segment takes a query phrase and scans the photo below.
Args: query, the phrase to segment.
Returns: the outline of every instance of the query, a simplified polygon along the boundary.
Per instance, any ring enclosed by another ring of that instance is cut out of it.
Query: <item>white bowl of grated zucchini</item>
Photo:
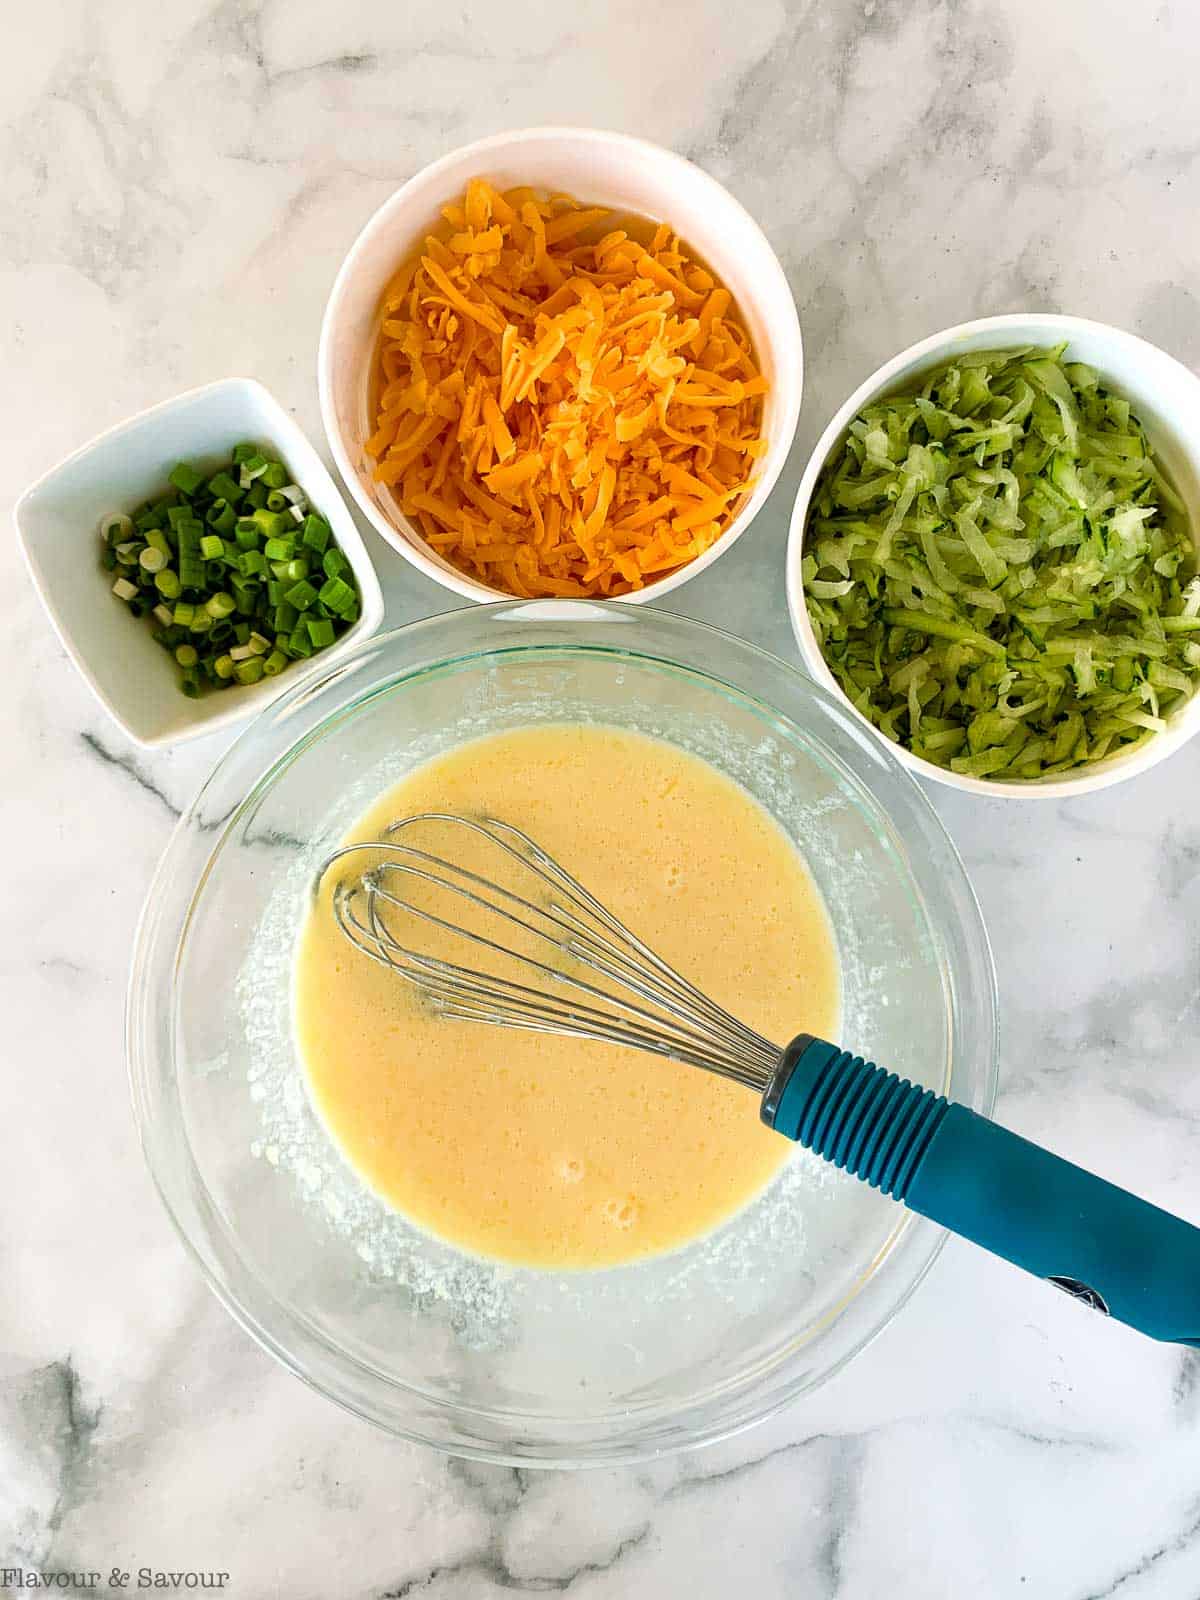
[[[789,537],[787,587],[793,628],[804,663],[919,775],[972,793],[1018,798],[1055,798],[1099,789],[1141,773],[1181,747],[1200,727],[1200,579],[1197,575],[1197,532],[1200,528],[1200,379],[1173,358],[1132,334],[1095,322],[1050,313],[982,318],[933,335],[896,356],[856,389],[830,421],[811,455],[795,501]]]

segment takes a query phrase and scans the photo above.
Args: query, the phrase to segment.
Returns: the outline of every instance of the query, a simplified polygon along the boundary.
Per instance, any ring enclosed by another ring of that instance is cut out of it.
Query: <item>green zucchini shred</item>
[[[1200,685],[1200,579],[1184,506],[1163,472],[1132,409],[1091,367],[1065,360],[1065,344],[1052,349],[973,352],[936,369],[916,388],[881,399],[861,411],[821,472],[807,520],[802,570],[808,613],[825,662],[852,703],[889,738],[936,765],[973,777],[1034,780],[1104,759],[1153,736]]]

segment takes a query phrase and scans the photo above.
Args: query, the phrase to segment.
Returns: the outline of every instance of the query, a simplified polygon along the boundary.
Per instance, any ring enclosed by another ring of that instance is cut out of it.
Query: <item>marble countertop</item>
[[[134,750],[97,708],[48,628],[9,537],[0,544],[0,817],[8,844],[0,937],[2,1186],[0,1213],[0,1567],[47,1571],[228,1571],[227,1595],[454,1600],[563,1591],[581,1597],[923,1600],[1026,1596],[1033,1600],[1195,1600],[1200,1593],[1200,1357],[1148,1343],[955,1242],[898,1321],[819,1394],[731,1443],[635,1469],[571,1476],[468,1465],[384,1437],[305,1390],[254,1346],[213,1300],[170,1230],[143,1168],[127,1100],[121,1025],[127,954],[148,876],[181,807],[219,752],[211,741],[153,757]],[[836,403],[886,356],[926,333],[978,313],[1053,308],[1120,323],[1200,366],[1200,139],[1194,110],[1200,15],[1186,0],[1110,0],[700,0],[366,4],[366,0],[42,0],[0,24],[0,510],[64,452],[143,405],[228,373],[258,375],[318,440],[315,335],[332,274],[359,226],[399,182],[445,149],[499,127],[567,120],[625,129],[671,145],[711,170],[762,222],[787,267],[807,339],[807,389],[792,467],[750,536],[670,604],[793,655],[779,580],[789,502],[805,455]],[[968,863],[995,943],[1003,1006],[1002,1119],[1193,1218],[1200,1216],[1200,820],[1200,740],[1134,784],[1031,811],[938,791],[931,796]],[[445,608],[448,599],[369,535],[393,621]]]

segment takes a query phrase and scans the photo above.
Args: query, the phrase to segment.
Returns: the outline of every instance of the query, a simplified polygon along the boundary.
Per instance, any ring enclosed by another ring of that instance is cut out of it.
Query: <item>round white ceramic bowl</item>
[[[787,594],[793,629],[806,668],[821,685],[839,697],[914,773],[958,789],[987,796],[1032,799],[1058,798],[1099,790],[1141,773],[1171,755],[1200,729],[1200,693],[1171,718],[1168,728],[1131,750],[1073,772],[1039,780],[1005,781],[963,776],[922,759],[889,740],[852,706],[823,659],[805,604],[801,565],[808,510],[823,466],[859,411],[878,397],[898,389],[957,354],[983,349],[1069,343],[1069,357],[1094,367],[1133,405],[1157,454],[1186,505],[1192,531],[1200,529],[1200,378],[1173,358],[1137,336],[1104,324],[1058,314],[1013,314],[977,319],[934,334],[895,356],[856,389],[834,415],[815,446],[800,483],[791,518],[787,558]]]
[[[440,207],[460,194],[471,177],[485,177],[501,188],[524,184],[671,223],[731,290],[743,315],[769,388],[763,409],[767,446],[754,488],[725,532],[706,553],[681,569],[621,598],[628,604],[657,600],[712,565],[755,519],[783,467],[795,433],[802,391],[802,339],[795,304],[780,263],[759,227],[739,203],[707,173],[671,151],[626,135],[591,129],[537,128],[497,134],[456,150],[417,173],[375,213],[354,243],[336,278],[323,319],[318,362],[322,416],[333,454],[349,491],[377,531],[420,571],[467,599],[483,602],[512,598],[465,575],[435,553],[400,510],[388,488],[373,481],[363,445],[368,436],[368,378],[376,340],[378,303],[388,280],[439,219]]]

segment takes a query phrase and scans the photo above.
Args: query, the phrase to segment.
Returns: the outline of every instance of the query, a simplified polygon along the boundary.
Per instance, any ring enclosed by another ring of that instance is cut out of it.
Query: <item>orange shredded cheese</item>
[[[610,214],[559,195],[544,200],[525,188],[502,192],[474,179],[417,258],[403,265],[384,296],[372,396],[374,431],[366,445],[375,473],[433,550],[474,579],[517,596],[611,596],[627,593],[690,562],[710,547],[735,515],[766,447],[761,431],[764,382],[733,299],[663,223],[643,243],[624,227],[606,227]]]

